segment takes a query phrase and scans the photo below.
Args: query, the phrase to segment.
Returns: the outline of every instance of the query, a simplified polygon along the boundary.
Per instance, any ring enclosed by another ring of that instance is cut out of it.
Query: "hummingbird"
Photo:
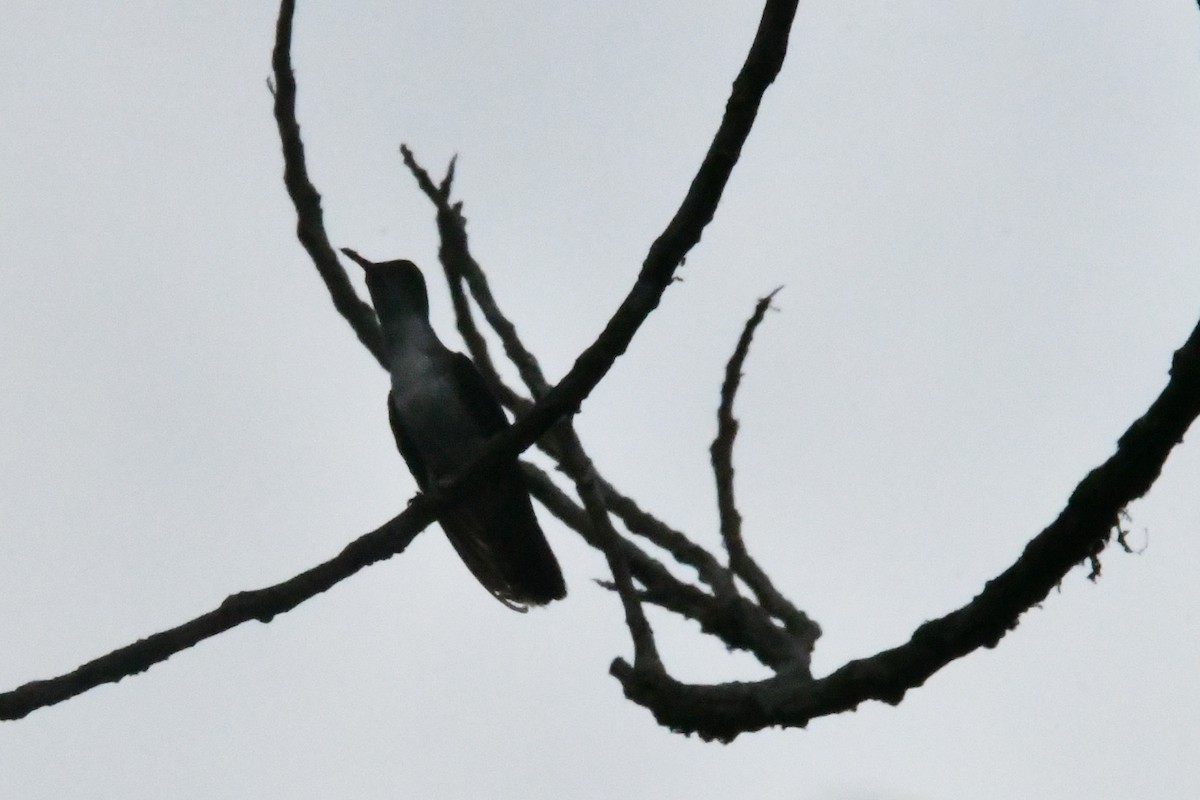
[[[472,360],[445,347],[430,324],[427,289],[421,270],[408,259],[373,263],[346,248],[343,252],[364,269],[369,293],[382,330],[384,354],[391,384],[387,405],[390,424],[399,451],[422,492],[431,490],[470,462],[490,438],[511,425]],[[518,461],[514,459],[499,466],[468,495],[440,513],[439,523],[463,562],[479,581],[500,603],[519,611],[565,597],[566,589],[559,565],[537,521]]]

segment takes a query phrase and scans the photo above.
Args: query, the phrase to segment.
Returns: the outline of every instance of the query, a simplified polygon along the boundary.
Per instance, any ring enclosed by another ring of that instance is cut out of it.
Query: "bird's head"
[[[344,253],[364,269],[368,289],[377,314],[382,324],[387,325],[389,321],[407,318],[415,313],[428,320],[429,308],[427,291],[423,275],[415,264],[407,260],[399,260],[377,263],[370,262],[347,248]]]

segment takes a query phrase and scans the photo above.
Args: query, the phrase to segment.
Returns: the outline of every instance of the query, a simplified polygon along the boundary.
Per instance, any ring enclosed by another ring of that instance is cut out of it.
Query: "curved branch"
[[[718,431],[709,449],[716,484],[721,536],[728,552],[731,567],[750,559],[742,534],[742,517],[736,506],[734,488],[733,447],[739,428],[739,423],[733,415],[733,406],[741,381],[743,368],[755,332],[764,319],[774,297],[780,291],[780,287],[758,301],[752,314],[746,323],[726,367],[717,416]]]
[[[819,625],[800,610],[777,590],[767,574],[750,554],[742,536],[742,519],[736,505],[734,488],[733,447],[740,425],[733,415],[733,406],[742,376],[742,371],[755,331],[762,322],[773,298],[783,287],[779,287],[758,301],[754,311],[745,324],[733,354],[727,364],[718,412],[718,431],[710,447],[711,460],[717,489],[717,499],[721,534],[729,555],[730,569],[748,585],[761,606],[782,622],[810,655],[821,632]]]
[[[646,318],[656,307],[679,266],[714,215],[729,178],[752,127],[765,92],[782,67],[798,0],[768,0],[746,62],[737,76],[720,125],[679,209],[649,250],[635,284],[594,343],[584,350],[564,377],[490,449],[497,458],[511,456],[528,446],[562,417],[576,413],[580,405],[625,350]]]
[[[1151,489],[1169,454],[1200,413],[1200,323],[1174,356],[1168,384],[1143,416],[1120,437],[1116,452],[1080,482],[1057,519],[1031,540],[1015,563],[986,584],[982,592],[968,604],[915,630],[907,644],[849,663],[819,681],[801,680],[785,673],[761,682],[687,686],[659,672],[638,670],[618,658],[609,671],[622,682],[626,696],[651,710],[660,723],[680,732],[696,733],[707,739],[731,740],[739,734],[772,726],[804,727],[811,718],[855,708],[861,702],[873,699],[895,704],[948,663],[981,647],[994,647],[1027,610],[1044,599],[1075,565],[1095,557],[1105,546],[1125,507]]]
[[[383,360],[382,336],[372,307],[359,298],[346,272],[338,260],[324,228],[320,194],[310,180],[307,172],[304,149],[296,114],[296,87],[290,52],[295,1],[283,0],[278,19],[272,61],[274,76],[274,114],[279,132],[284,160],[284,182],[297,213],[297,236],[312,260],[326,286],[336,310],[344,317],[367,350],[382,364]]]

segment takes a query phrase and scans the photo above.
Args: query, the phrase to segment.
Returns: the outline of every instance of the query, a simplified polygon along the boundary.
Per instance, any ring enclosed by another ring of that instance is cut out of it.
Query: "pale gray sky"
[[[1200,69],[1196,8],[1188,3],[960,3],[804,3],[783,74],[771,91],[718,217],[626,357],[584,406],[579,428],[603,472],[668,520],[713,544],[716,515],[707,458],[723,364],[756,297],[786,284],[752,352],[740,404],[739,490],[748,541],[782,587],[824,625],[817,672],[904,641],[915,625],[961,604],[1011,562],[1164,384],[1171,356],[1199,315]],[[311,565],[397,512],[414,489],[387,431],[384,377],[334,312],[296,239],[266,87],[275,11],[271,3],[7,2],[0,27],[0,340],[0,688],[53,674]],[[401,557],[371,569],[268,625],[248,624],[137,676],[0,727],[0,795],[17,798],[800,798],[804,800],[1194,797],[1200,792],[1199,595],[1200,445],[1186,441],[1148,499],[1131,508],[1140,557],[1107,552],[1098,586],[1076,573],[997,648],[953,664],[895,708],[867,703],[856,713],[715,745],[671,735],[623,698],[607,664],[630,650],[616,601],[594,585],[603,561],[547,517],[572,595],[566,603],[520,617],[481,591],[434,528]],[[730,2],[633,4],[301,2],[295,26],[300,119],[333,243],[436,268],[433,215],[399,163],[402,140],[436,171],[455,152],[474,246],[503,305],[556,378],[608,318],[679,199],[714,129],[757,20],[758,5]],[[654,614],[668,667],[687,680],[727,680],[761,673],[684,626]],[[451,339],[448,301],[434,291],[435,324]]]

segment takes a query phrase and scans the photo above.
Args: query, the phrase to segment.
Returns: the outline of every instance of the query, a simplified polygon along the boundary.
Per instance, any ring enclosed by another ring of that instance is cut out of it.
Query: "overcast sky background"
[[[961,605],[1015,558],[1164,385],[1171,356],[1199,315],[1200,52],[1194,3],[906,2],[808,2],[717,218],[633,346],[584,406],[578,427],[603,473],[666,519],[712,545],[717,521],[707,457],[723,365],[756,298],[785,284],[755,344],[739,404],[738,488],[749,544],[782,588],[825,627],[814,661],[819,674],[905,640],[918,623]],[[230,592],[276,582],[327,557],[400,510],[414,488],[386,428],[386,378],[334,312],[295,235],[266,83],[276,7],[264,2],[7,2],[0,27],[0,514],[0,688],[58,674],[116,647],[209,610]],[[724,747],[670,734],[622,696],[607,663],[631,651],[616,600],[594,585],[603,560],[545,515],[571,591],[568,601],[521,617],[486,596],[433,527],[402,556],[368,570],[268,625],[248,624],[134,677],[0,726],[0,795],[16,798],[811,798],[815,800],[1194,797],[1200,792],[1200,625],[1195,572],[1200,561],[1200,445],[1195,434],[1174,454],[1149,498],[1131,508],[1135,557],[1108,550],[1097,586],[1078,569],[998,647],[954,663],[895,708],[875,703],[799,730],[757,732]],[[474,247],[500,301],[555,379],[602,327],[679,201],[714,130],[762,9],[755,3],[389,3],[300,2],[294,34],[300,120],[332,241],[379,260],[404,256],[436,270],[433,216],[396,154],[403,140],[437,173],[455,152]],[[762,669],[700,637],[695,626],[652,615],[669,668],[685,680],[758,678]],[[453,342],[448,299],[433,290],[434,324]]]

